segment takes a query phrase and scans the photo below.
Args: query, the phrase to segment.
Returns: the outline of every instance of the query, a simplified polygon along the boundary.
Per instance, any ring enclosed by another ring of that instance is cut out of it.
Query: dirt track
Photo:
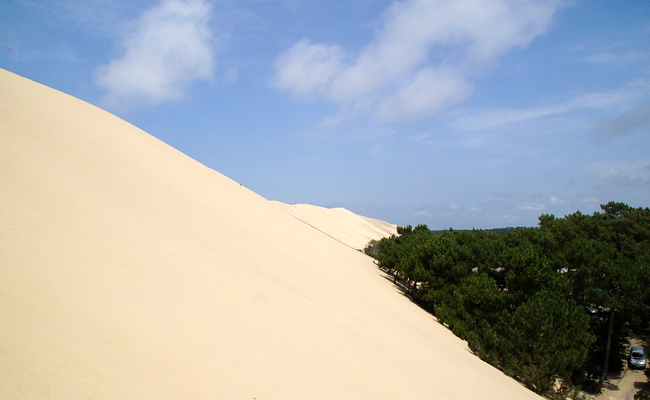
[[[636,392],[642,388],[650,389],[648,381],[648,378],[643,370],[632,370],[626,367],[621,376],[622,377],[610,377],[605,384],[602,393],[595,399],[600,400],[632,400]],[[634,346],[644,346],[648,351],[648,341],[638,338],[633,338],[630,343]]]
[[[632,400],[636,392],[645,385],[647,386],[647,378],[644,371],[626,369],[620,379],[609,380],[606,384],[602,394],[597,397],[597,400]]]

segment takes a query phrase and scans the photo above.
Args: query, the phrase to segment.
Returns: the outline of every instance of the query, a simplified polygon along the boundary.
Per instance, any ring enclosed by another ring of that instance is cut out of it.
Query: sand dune
[[[280,207],[188,157],[129,124],[93,106],[0,69],[0,399],[531,399],[540,398],[472,355],[461,341],[395,290],[366,256],[293,216]]]
[[[296,218],[354,249],[363,250],[371,240],[377,240],[397,233],[397,226],[380,220],[366,217],[355,214],[348,210],[343,208],[327,208],[304,204],[291,205],[274,201],[273,203]]]

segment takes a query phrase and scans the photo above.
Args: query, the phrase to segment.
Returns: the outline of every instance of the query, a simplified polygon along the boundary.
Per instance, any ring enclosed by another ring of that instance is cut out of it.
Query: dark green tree
[[[402,284],[405,291],[416,302],[433,313],[457,335],[467,340],[470,347],[478,356],[521,380],[540,394],[549,389],[556,378],[581,382],[590,363],[604,364],[603,380],[610,365],[620,365],[621,359],[610,354],[618,355],[626,341],[628,331],[650,328],[650,210],[613,202],[602,206],[602,211],[589,215],[577,212],[558,219],[552,215],[540,215],[539,228],[509,229],[506,235],[476,230],[432,232],[424,225],[400,227],[397,234],[376,243],[374,256],[380,266]]]
[[[586,359],[591,344],[595,339],[588,331],[589,318],[575,301],[568,299],[562,294],[557,292],[540,291],[519,307],[499,330],[501,334],[507,338],[500,353],[505,371],[520,378],[530,387],[538,393],[544,393],[550,390],[556,377],[569,378],[575,369],[581,367]]]
[[[624,342],[615,337],[615,326],[622,327],[640,324],[648,314],[648,288],[647,283],[650,279],[650,208],[632,208],[622,203],[611,202],[600,207],[604,211],[590,216],[577,212],[560,219],[548,214],[540,217],[540,228],[553,236],[554,242],[553,263],[567,273],[572,285],[572,297],[597,315],[606,315],[607,329],[599,329],[598,325],[594,326],[594,332],[606,335],[606,339],[601,337],[599,341],[605,343],[603,351],[603,372],[598,386],[602,385],[611,364],[612,344]],[[615,324],[615,319],[620,319],[621,324]],[[617,365],[622,365],[620,359],[615,361]]]

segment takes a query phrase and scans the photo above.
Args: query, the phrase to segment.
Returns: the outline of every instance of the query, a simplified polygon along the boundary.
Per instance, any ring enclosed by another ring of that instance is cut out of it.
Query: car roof
[[[631,350],[632,352],[636,352],[636,351],[640,352],[644,352],[644,348],[642,347],[632,347]]]

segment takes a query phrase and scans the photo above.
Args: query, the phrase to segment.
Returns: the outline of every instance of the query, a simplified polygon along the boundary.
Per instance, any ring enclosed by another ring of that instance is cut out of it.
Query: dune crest
[[[465,344],[395,290],[369,258],[290,215],[276,205],[103,110],[0,69],[0,399],[318,399],[531,399],[540,398],[472,355]]]
[[[355,214],[344,208],[327,208],[305,204],[300,204],[290,205],[282,202],[272,201],[276,205],[286,212],[305,223],[321,231],[331,237],[339,241],[356,250],[363,250],[371,240],[377,240],[397,233],[397,226],[380,220],[362,216]]]

